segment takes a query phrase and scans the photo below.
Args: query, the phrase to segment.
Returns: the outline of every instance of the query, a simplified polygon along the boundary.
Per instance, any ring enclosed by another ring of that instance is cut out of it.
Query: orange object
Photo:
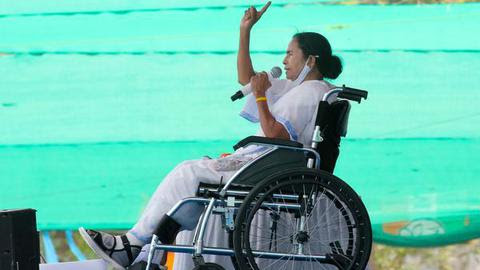
[[[386,223],[382,224],[383,232],[392,235],[399,235],[400,230],[407,225],[408,225],[408,222],[406,221],[400,221],[396,222]]]
[[[175,253],[173,252],[167,252],[167,259],[165,265],[166,269],[169,270],[173,270],[174,261]]]
[[[220,156],[220,158],[223,158],[228,156],[232,154],[229,153],[222,153]]]

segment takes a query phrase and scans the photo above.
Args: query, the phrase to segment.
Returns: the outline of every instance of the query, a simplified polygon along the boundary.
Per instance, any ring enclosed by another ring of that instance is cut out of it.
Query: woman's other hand
[[[250,81],[252,89],[252,93],[253,93],[255,97],[264,97],[266,92],[271,86],[271,84],[268,77],[266,72],[260,72],[253,76]]]
[[[246,10],[244,15],[241,21],[240,28],[246,30],[250,30],[253,26],[261,17],[271,4],[271,1],[268,1],[262,8],[260,11],[257,11],[255,7],[251,6],[250,8]]]

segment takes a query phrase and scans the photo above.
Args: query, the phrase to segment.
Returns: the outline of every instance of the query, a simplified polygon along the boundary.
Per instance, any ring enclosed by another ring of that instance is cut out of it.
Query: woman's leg
[[[160,222],[167,212],[179,201],[185,198],[194,197],[200,182],[209,183],[220,183],[221,179],[225,182],[233,175],[234,171],[223,171],[219,172],[215,170],[215,160],[195,160],[183,162],[173,169],[165,178],[157,188],[140,218],[133,228],[123,236],[113,236],[102,232],[98,232],[81,228],[80,232],[91,248],[100,256],[111,263],[117,268],[122,269],[126,266],[130,265],[140,251],[141,247],[150,241],[153,233],[157,228]],[[198,208],[196,215],[191,215],[188,219],[179,220],[180,225],[187,223],[191,223],[197,219],[202,209]]]
[[[151,239],[153,233],[158,226],[160,220],[176,203],[185,198],[194,197],[201,182],[206,183],[219,184],[222,178],[224,183],[233,175],[234,171],[225,171],[219,172],[214,169],[215,160],[194,160],[183,162],[176,167],[168,174],[157,188],[139,219],[129,233],[142,242],[148,243]],[[187,219],[175,220],[181,224],[183,229],[191,229],[191,223],[198,219],[204,206],[200,206],[188,205],[190,215]]]

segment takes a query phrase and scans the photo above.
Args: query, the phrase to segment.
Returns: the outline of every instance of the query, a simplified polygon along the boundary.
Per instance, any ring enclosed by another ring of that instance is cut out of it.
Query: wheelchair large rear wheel
[[[233,237],[233,244],[239,270],[300,269],[364,269],[368,261],[372,243],[372,236],[370,220],[365,207],[358,195],[343,181],[327,172],[305,168],[284,170],[269,177],[254,187],[239,209],[235,222],[235,229]]]

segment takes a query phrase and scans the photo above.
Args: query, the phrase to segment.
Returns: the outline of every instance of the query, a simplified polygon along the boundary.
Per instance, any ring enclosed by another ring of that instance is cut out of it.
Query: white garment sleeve
[[[267,102],[269,107],[272,107],[284,94],[290,90],[289,84],[292,81],[277,79],[271,79],[270,81],[272,85],[267,91],[266,94]],[[252,93],[246,96],[247,100],[242,111],[240,112],[240,116],[252,122],[257,123],[259,122],[258,107],[257,109],[256,98]],[[249,84],[246,86],[250,86],[250,82]]]
[[[299,135],[303,132],[307,125],[311,120],[316,108],[315,103],[309,102],[308,97],[305,99],[306,96],[296,95],[288,95],[283,98],[279,100],[272,110],[272,114],[276,121],[282,124],[285,128],[289,134],[291,140],[298,141]]]

